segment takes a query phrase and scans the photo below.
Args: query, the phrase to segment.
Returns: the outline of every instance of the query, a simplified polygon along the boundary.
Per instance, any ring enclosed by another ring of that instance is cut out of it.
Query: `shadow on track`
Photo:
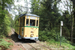
[[[36,43],[36,41],[28,39],[23,39],[19,40],[18,37],[19,36],[15,33],[11,35],[11,39],[15,42],[27,43]]]

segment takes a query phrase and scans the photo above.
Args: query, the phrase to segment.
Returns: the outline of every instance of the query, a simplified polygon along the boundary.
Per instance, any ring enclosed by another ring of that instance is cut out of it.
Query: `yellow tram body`
[[[15,24],[15,32],[18,34],[18,38],[21,39],[22,38],[34,40],[38,40],[38,36],[39,28],[39,16],[38,16],[34,14],[25,14],[21,15],[16,21]]]

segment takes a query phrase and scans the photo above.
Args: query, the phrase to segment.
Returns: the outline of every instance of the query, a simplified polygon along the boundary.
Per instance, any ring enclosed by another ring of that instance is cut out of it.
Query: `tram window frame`
[[[20,27],[24,26],[23,25],[23,17],[21,17],[20,20]]]
[[[30,26],[35,26],[35,22],[37,20],[33,19],[35,20],[31,19],[30,20]],[[34,23],[31,23],[31,20],[35,21],[34,22]]]
[[[40,26],[38,25],[39,23],[38,24],[39,21],[40,20],[36,20],[36,26]]]
[[[25,26],[25,17],[23,17],[23,26]]]
[[[26,19],[26,26],[29,26],[29,19]]]

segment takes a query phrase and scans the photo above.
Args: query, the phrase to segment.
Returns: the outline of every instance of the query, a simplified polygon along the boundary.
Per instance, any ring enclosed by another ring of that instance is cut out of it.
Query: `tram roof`
[[[25,16],[25,15],[27,16],[31,16],[40,17],[34,14],[21,14],[20,17]]]

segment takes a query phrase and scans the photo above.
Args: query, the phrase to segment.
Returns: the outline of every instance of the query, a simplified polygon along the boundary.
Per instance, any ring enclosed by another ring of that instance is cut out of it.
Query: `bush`
[[[54,29],[53,29],[50,31],[46,29],[42,31],[39,31],[39,40],[44,41],[59,41],[60,43],[60,33],[56,31],[55,27]],[[61,37],[61,41],[64,43],[70,43],[70,41],[68,41],[65,37]]]
[[[0,46],[4,46],[5,48],[9,48],[10,45],[12,45],[12,43],[10,43],[4,40],[5,39],[0,39]]]
[[[8,11],[4,10],[6,13],[3,14],[0,14],[1,17],[0,17],[0,35],[8,36],[8,33],[10,31],[10,27],[11,27],[11,20],[12,20],[10,14],[8,13]],[[11,19],[11,20],[10,20]]]
[[[46,29],[43,31],[39,31],[39,40],[46,41],[51,39],[58,40],[59,36],[59,32],[55,32],[57,31],[54,29],[53,29],[50,31]]]
[[[5,15],[4,22],[5,30],[5,34],[8,35],[8,33],[10,30],[10,25],[11,23],[9,19],[8,15]]]
[[[45,41],[49,38],[46,36],[46,31],[39,31],[39,40],[44,41]]]

